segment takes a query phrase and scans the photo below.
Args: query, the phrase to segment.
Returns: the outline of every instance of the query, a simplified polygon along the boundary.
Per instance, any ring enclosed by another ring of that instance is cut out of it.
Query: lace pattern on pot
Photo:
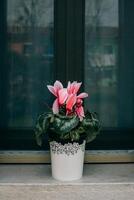
[[[69,155],[73,155],[79,151],[77,150],[80,150],[81,149],[84,153],[85,149],[85,141],[81,144],[75,142],[73,143],[69,143],[62,145],[62,144],[55,141],[51,141],[53,142],[50,142],[50,147],[52,152],[58,154],[65,154],[69,156]]]

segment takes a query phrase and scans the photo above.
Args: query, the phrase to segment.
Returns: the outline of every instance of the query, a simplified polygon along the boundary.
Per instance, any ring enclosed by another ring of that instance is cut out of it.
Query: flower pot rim
[[[51,152],[55,154],[60,154],[58,155],[62,154],[65,154],[69,156],[69,155],[73,155],[77,153],[78,153],[79,149],[80,150],[84,152],[85,151],[85,147],[86,141],[84,140],[82,144],[76,143],[78,142],[69,143],[69,142],[64,144],[58,143],[60,142],[52,141],[50,143],[50,148]]]

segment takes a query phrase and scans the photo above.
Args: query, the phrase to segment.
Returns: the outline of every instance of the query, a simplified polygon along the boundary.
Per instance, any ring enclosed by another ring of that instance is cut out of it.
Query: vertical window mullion
[[[66,83],[66,0],[55,0],[54,9],[54,29],[55,47],[55,52],[54,50],[55,57],[56,75],[56,79],[60,80],[64,83]]]
[[[72,0],[74,1],[68,0],[67,3],[67,33],[66,40],[67,46],[66,50],[67,58],[67,80],[71,80],[71,81],[75,80],[79,81],[83,81],[83,75],[84,57],[84,1],[80,0]]]
[[[57,74],[56,72],[56,78],[62,80],[64,84],[65,83],[70,80],[72,81],[74,80],[81,81],[83,80],[83,76],[84,54],[84,1],[80,0],[55,0],[55,61]]]

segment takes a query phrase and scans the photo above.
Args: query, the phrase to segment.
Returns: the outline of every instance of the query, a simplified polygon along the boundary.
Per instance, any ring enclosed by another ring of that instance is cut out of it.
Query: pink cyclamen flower
[[[78,116],[81,122],[85,116],[83,106],[79,106],[81,107],[76,107],[75,112],[76,110],[76,113]]]
[[[85,116],[84,111],[83,105],[82,107],[83,102],[82,98],[84,98],[88,96],[88,94],[86,93],[81,93],[81,94],[77,96],[72,94],[69,96],[66,102],[66,111],[67,109],[66,113],[67,115],[73,112],[73,113],[77,113],[76,114],[79,118],[81,122]]]
[[[57,97],[58,97],[58,91],[61,89],[63,89],[63,86],[61,82],[59,81],[55,81],[54,86],[48,85],[47,86],[47,87],[52,94]]]
[[[77,97],[77,99],[82,99],[88,97],[88,94],[84,92],[82,93],[80,93]]]
[[[75,104],[77,99],[76,94],[73,94],[69,95],[69,96],[66,102],[66,108],[67,112],[70,111],[72,111],[72,109]]]
[[[81,122],[83,119],[83,117],[85,117],[84,113],[84,109],[82,105],[83,101],[82,99],[88,97],[88,94],[86,93],[80,93],[77,97],[75,111],[76,113],[80,119]]]
[[[59,107],[58,98],[56,98],[53,104],[52,109],[54,114],[58,114],[59,112]]]
[[[59,81],[55,81],[54,86],[50,85],[47,86],[49,90],[53,95],[57,97],[54,102],[52,108],[54,114],[58,114],[59,112],[60,107],[65,104],[66,106],[66,115],[75,114],[80,118],[80,120],[81,122],[84,116],[84,110],[82,104],[83,104],[83,100],[81,99],[88,97],[88,94],[83,92],[78,95],[77,94],[79,90],[82,83],[80,82],[75,81],[71,83],[69,80],[67,88],[63,88],[63,86],[61,82]]]
[[[67,89],[68,94],[77,94],[77,93],[79,90],[82,83],[81,82],[79,83],[75,81],[71,83],[69,80],[68,84]]]
[[[58,97],[59,103],[60,105],[64,104],[67,99],[68,96],[67,89],[65,88],[61,89],[58,91]]]
[[[83,103],[82,99],[88,97],[88,94],[83,92],[84,93],[80,93],[77,97],[77,92],[78,92],[82,83],[81,82],[79,83],[75,81],[71,83],[69,80],[67,88],[68,95],[68,98],[66,102],[66,111],[67,109],[66,113],[68,116],[68,113],[73,112],[77,114],[80,119],[80,121],[82,120],[85,115],[84,114],[84,110],[82,104]]]
[[[53,104],[52,109],[54,114],[58,114],[59,112],[60,105],[64,104],[68,96],[67,89],[63,88],[63,86],[61,82],[60,81],[56,81],[54,84],[54,86],[48,85],[47,87],[52,94],[57,97]]]

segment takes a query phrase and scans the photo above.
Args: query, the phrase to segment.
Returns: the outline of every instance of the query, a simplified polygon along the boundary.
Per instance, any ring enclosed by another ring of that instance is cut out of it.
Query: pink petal
[[[58,87],[56,88],[61,89],[63,88],[63,86],[61,82],[57,80],[56,82],[55,80],[54,87]]]
[[[72,82],[72,84],[69,80],[67,88],[68,94],[73,94],[74,88],[74,86],[75,82]]]
[[[68,98],[66,104],[66,109],[68,110],[72,110],[72,109],[76,102],[77,97],[75,96],[77,95],[71,94]]]
[[[77,99],[76,103],[78,107],[82,105],[83,102],[82,99],[78,98]]]
[[[59,112],[59,108],[58,99],[56,99],[53,104],[53,105],[52,109],[54,114],[58,114]]]
[[[63,88],[63,86],[61,82],[59,81],[55,81],[54,86],[55,91],[58,97],[58,91]]]
[[[80,121],[84,120],[83,119],[83,117],[81,116],[79,116]]]
[[[68,83],[67,88],[70,87],[71,83],[69,80]]]
[[[71,82],[69,81],[67,86],[67,90],[68,94],[71,94]]]
[[[84,117],[85,117],[84,110],[83,106],[81,106],[80,108],[79,106],[79,111],[81,116]]]
[[[57,95],[55,90],[53,86],[49,85],[47,85],[48,90],[57,97]]]
[[[78,83],[75,81],[71,83],[70,88],[72,94],[75,94],[75,85]]]
[[[81,122],[83,119],[84,116],[85,118],[84,110],[82,106],[77,108],[76,107],[76,112],[78,116],[80,119]]]
[[[86,93],[81,93],[76,97],[79,98],[84,98],[88,97],[88,94]]]
[[[60,105],[64,104],[67,99],[68,96],[67,89],[63,88],[64,89],[60,89],[58,92],[58,97],[59,103]]]
[[[77,83],[77,81],[75,81],[71,83],[70,84],[70,80],[68,83],[67,90],[69,94],[76,94],[80,88],[80,87],[82,83]]]
[[[81,86],[82,83],[80,82],[81,83],[76,83],[74,86],[74,93],[76,94],[79,90]]]

